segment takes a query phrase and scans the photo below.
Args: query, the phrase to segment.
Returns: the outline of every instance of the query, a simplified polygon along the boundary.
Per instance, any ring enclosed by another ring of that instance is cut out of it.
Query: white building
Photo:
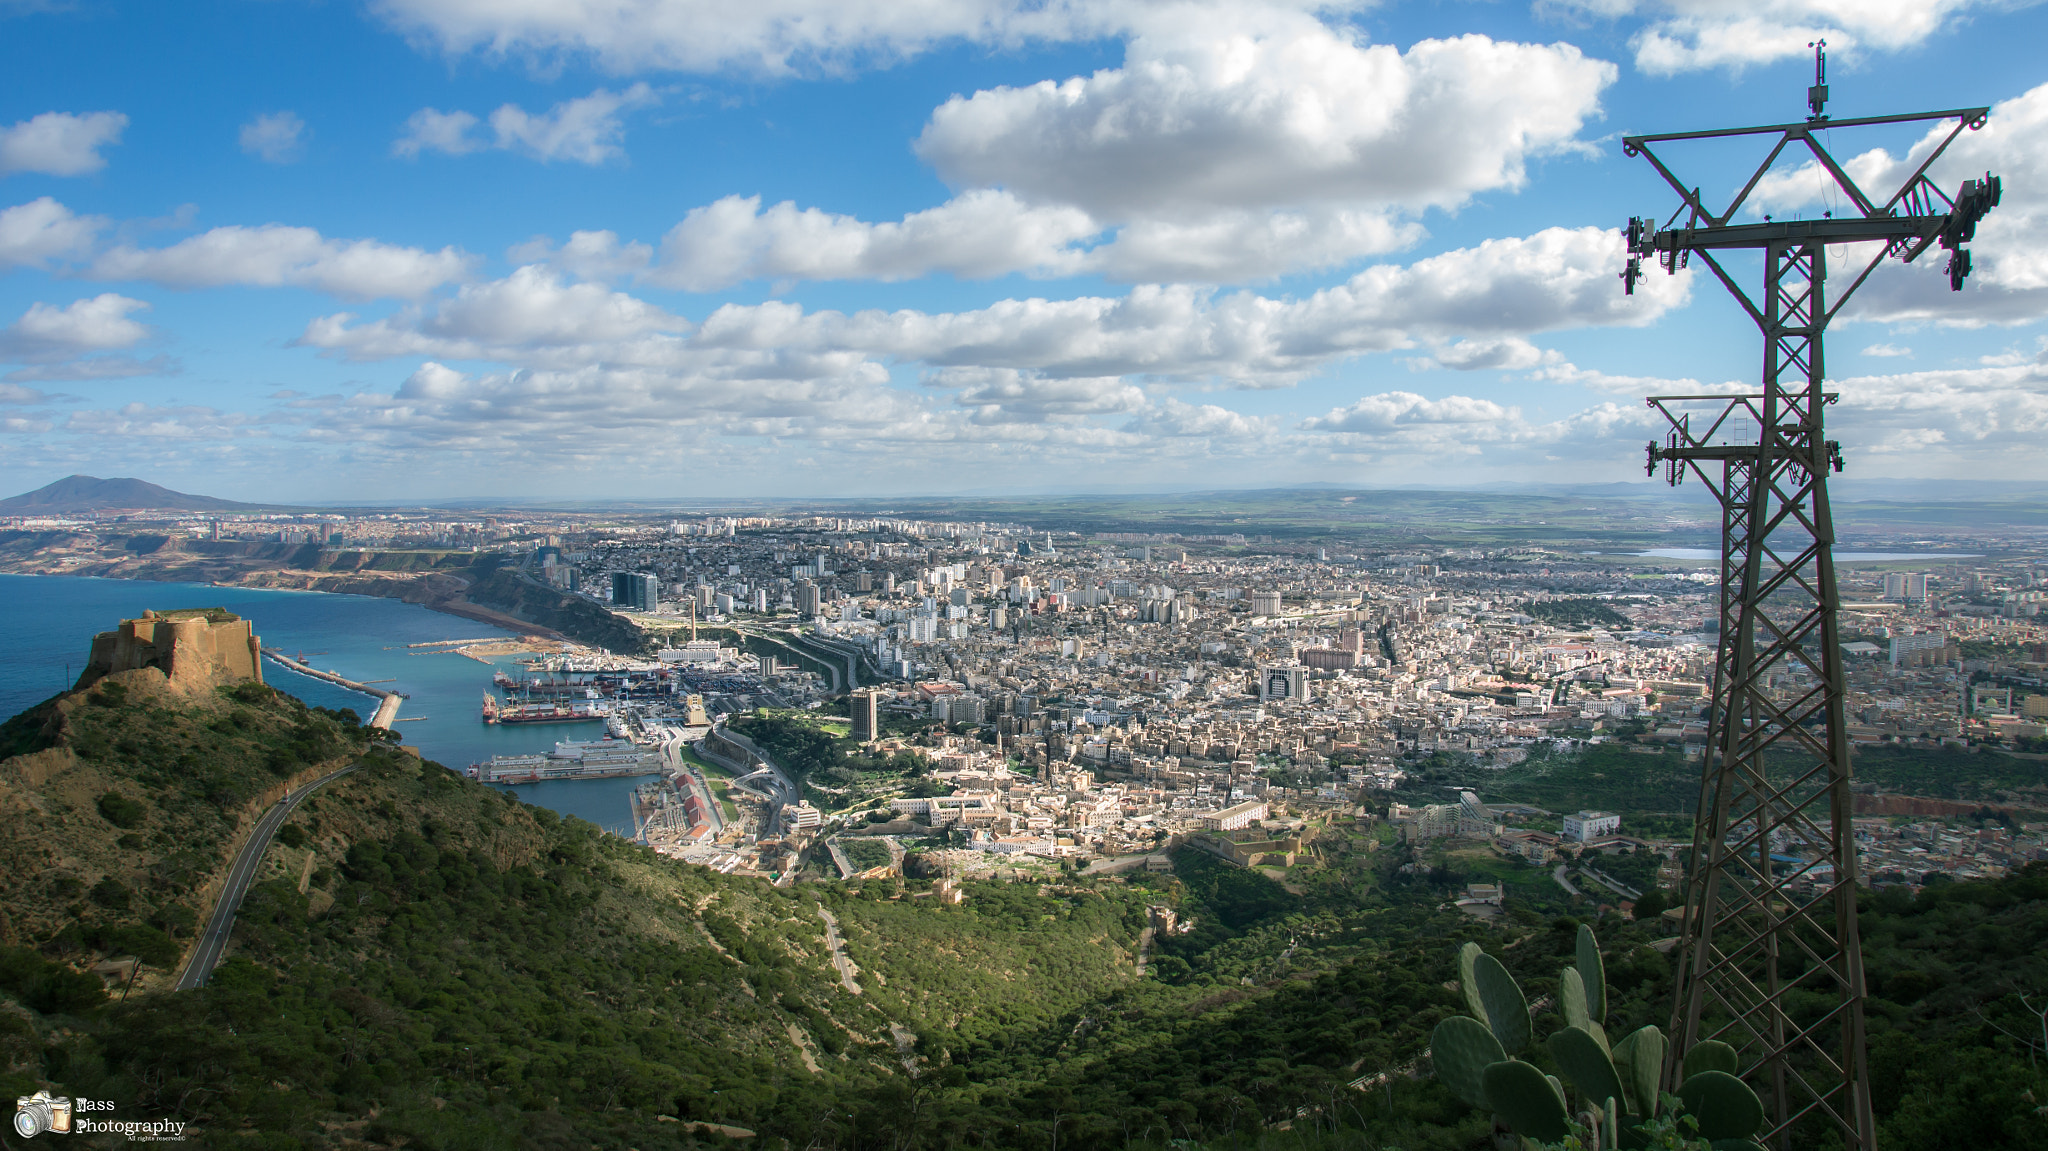
[[[1615,833],[1619,828],[1621,820],[1618,814],[1584,810],[1564,817],[1562,834],[1567,839],[1583,842]]]
[[[1267,817],[1268,805],[1263,801],[1254,800],[1241,803],[1203,817],[1202,822],[1207,829],[1226,831],[1238,830]]]

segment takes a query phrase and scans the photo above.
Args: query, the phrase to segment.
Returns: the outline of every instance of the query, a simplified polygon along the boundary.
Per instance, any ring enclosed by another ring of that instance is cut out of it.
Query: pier
[[[368,722],[371,727],[388,730],[396,720],[397,712],[405,696],[396,692],[379,689],[368,684],[347,679],[335,673],[318,670],[305,663],[273,650],[265,649],[263,655],[290,670],[353,691],[378,698],[380,702],[373,716]]]

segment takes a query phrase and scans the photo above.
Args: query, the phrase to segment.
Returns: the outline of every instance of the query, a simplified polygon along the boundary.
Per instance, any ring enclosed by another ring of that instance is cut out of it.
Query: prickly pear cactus
[[[1625,1094],[1624,1105],[1628,1113],[1649,1118],[1657,1115],[1661,1102],[1659,1092],[1668,1045],[1661,1031],[1653,1025],[1646,1025],[1626,1037],[1612,1049],[1612,1062]]]
[[[1472,962],[1474,980],[1485,1009],[1485,1017],[1494,1035],[1505,1051],[1511,1055],[1521,1052],[1530,1043],[1532,1028],[1527,1001],[1519,986],[1501,963],[1493,956],[1481,953]]]
[[[1593,931],[1588,925],[1580,924],[1576,940],[1576,968],[1584,984],[1587,1012],[1591,1021],[1604,1027],[1607,1015],[1607,1001],[1603,959]]]
[[[1484,1023],[1466,1016],[1453,1016],[1440,1022],[1432,1034],[1430,1049],[1437,1077],[1459,1098],[1483,1110],[1491,1110],[1483,1085],[1484,1072],[1491,1064],[1506,1061],[1508,1057],[1501,1045]]]
[[[1490,1065],[1484,1073],[1484,1089],[1494,1112],[1520,1135],[1543,1142],[1555,1142],[1563,1139],[1571,1132],[1563,1100],[1547,1077],[1533,1065],[1514,1059]]]

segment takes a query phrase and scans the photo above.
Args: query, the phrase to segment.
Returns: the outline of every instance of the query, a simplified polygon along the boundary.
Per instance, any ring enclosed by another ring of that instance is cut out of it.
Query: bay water
[[[406,693],[395,728],[404,744],[418,747],[425,757],[457,770],[493,756],[548,751],[557,740],[599,738],[605,730],[600,722],[506,727],[481,723],[480,705],[496,668],[517,676],[521,669],[515,657],[500,657],[490,665],[452,651],[408,648],[409,644],[448,639],[512,638],[506,630],[393,600],[351,595],[162,582],[0,574],[0,717],[12,716],[68,688],[83,668],[94,635],[149,610],[219,606],[252,621],[266,648],[305,658],[310,665],[348,679]],[[614,830],[630,829],[630,792],[642,779],[551,781],[505,788],[525,801]],[[264,662],[265,682],[318,707],[351,709],[366,718],[375,710],[376,699]]]

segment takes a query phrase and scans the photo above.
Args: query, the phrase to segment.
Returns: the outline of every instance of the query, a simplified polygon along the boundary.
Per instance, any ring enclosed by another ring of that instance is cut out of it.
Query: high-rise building
[[[615,608],[653,613],[658,608],[660,592],[660,580],[652,574],[635,572],[621,572],[612,574],[612,601]]]
[[[1885,574],[1884,598],[1888,600],[1900,600],[1910,603],[1924,603],[1927,598],[1927,577],[1925,573],[1912,573],[1894,572]]]
[[[852,720],[852,735],[855,740],[867,741],[879,738],[878,701],[876,693],[872,691],[855,691],[849,698]]]
[[[1254,591],[1251,597],[1251,607],[1254,615],[1273,616],[1280,614],[1282,602],[1281,592],[1276,591]]]
[[[873,578],[871,573],[867,571],[859,571],[855,577],[855,591],[863,593],[867,593],[873,591]]]
[[[799,615],[807,618],[817,616],[821,600],[818,585],[808,578],[797,581],[794,590],[795,607]]]
[[[768,591],[764,588],[756,588],[753,592],[751,598],[751,609],[758,613],[766,613],[768,609]]]

